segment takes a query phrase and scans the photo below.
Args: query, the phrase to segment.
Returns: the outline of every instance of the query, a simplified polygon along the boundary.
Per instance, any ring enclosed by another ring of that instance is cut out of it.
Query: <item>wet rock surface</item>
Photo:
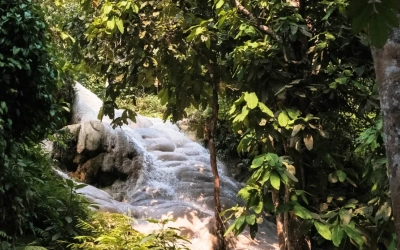
[[[61,169],[77,180],[92,185],[80,190],[89,200],[98,204],[101,211],[105,211],[132,214],[140,223],[135,228],[146,233],[154,229],[152,224],[145,223],[147,218],[171,218],[175,220],[168,225],[180,228],[182,233],[192,240],[191,249],[212,249],[215,238],[213,234],[213,178],[209,163],[209,156],[208,151],[182,134],[176,126],[168,122],[164,123],[159,119],[149,118],[138,116],[136,122],[131,122],[121,128],[112,129],[108,120],[101,122],[95,119],[102,102],[93,94],[77,83],[76,88],[77,97],[74,105],[73,120],[76,124],[65,127],[73,135],[68,149],[63,152],[53,151],[54,157],[59,160]],[[252,241],[245,233],[236,240],[236,249],[275,249],[277,240],[274,226],[267,222],[259,227],[265,241]],[[223,165],[219,163],[219,168],[221,180],[221,201],[224,208],[232,207],[239,202],[236,197],[239,187],[237,183],[229,177],[227,172]]]

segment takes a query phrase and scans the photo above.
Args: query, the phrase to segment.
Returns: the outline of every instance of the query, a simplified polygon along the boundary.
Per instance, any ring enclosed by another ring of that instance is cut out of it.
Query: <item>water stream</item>
[[[170,225],[179,228],[192,242],[191,249],[212,249],[216,239],[213,235],[213,181],[208,150],[197,143],[192,141],[181,132],[176,125],[154,118],[149,118],[138,115],[136,122],[132,122],[119,128],[113,129],[110,124],[110,119],[106,118],[101,122],[97,120],[97,115],[102,103],[100,99],[77,82],[75,87],[76,95],[73,107],[73,125],[66,127],[73,135],[73,142],[70,150],[66,153],[54,153],[55,158],[59,160],[61,168],[70,176],[89,185],[79,191],[91,200],[99,204],[100,210],[112,212],[128,213],[134,216],[139,223],[134,228],[144,232],[149,232],[155,228],[146,222],[146,218],[170,218],[174,220]],[[235,249],[276,249],[276,235],[273,223],[266,222],[260,228],[261,241],[252,241],[247,234],[241,235],[236,241]],[[219,161],[218,165],[221,181],[221,200],[223,208],[228,208],[240,202],[236,196],[239,189],[239,184],[231,178],[225,166]],[[116,116],[121,115],[122,111],[116,110]]]

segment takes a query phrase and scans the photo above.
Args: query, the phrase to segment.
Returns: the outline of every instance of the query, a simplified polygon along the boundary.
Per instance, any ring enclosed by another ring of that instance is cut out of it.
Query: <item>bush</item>
[[[82,187],[77,186],[70,180],[64,180],[55,174],[51,167],[52,162],[44,153],[39,145],[33,147],[20,144],[14,144],[12,151],[4,159],[4,165],[5,169],[4,173],[0,178],[0,209],[2,220],[0,227],[0,237],[1,241],[13,243],[17,241],[45,246],[52,246],[53,249],[65,249],[65,245],[61,241],[69,241],[81,232],[77,226],[78,218],[86,219],[89,213],[87,208],[88,204],[82,197],[76,194],[75,189]]]
[[[39,7],[30,0],[14,0],[12,1],[0,1],[0,81],[2,89],[0,93],[1,106],[0,119],[9,126],[0,128],[0,133],[3,137],[19,139],[26,137],[33,139],[38,139],[43,137],[50,127],[51,118],[58,111],[53,96],[57,89],[57,73],[52,63],[53,59],[48,52],[48,44],[49,38],[46,32],[46,25]]]

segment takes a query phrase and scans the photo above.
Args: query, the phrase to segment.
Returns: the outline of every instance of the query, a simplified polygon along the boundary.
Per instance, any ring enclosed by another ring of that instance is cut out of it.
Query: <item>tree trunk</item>
[[[218,78],[214,78],[212,73],[210,72],[211,77],[213,86],[212,107],[212,115],[209,123],[209,127],[207,133],[208,139],[208,143],[210,155],[210,162],[212,170],[214,181],[214,207],[216,226],[216,235],[218,239],[218,250],[223,250],[227,249],[227,243],[224,236],[225,232],[225,228],[223,220],[220,214],[221,213],[220,194],[220,180],[217,165],[217,159],[215,145],[214,140],[219,108],[218,99],[218,94],[219,82]]]
[[[284,227],[284,219],[282,213],[277,213],[276,216],[276,226],[277,230],[278,240],[279,249],[282,250],[286,250],[286,245]],[[272,188],[272,200],[274,204],[275,209],[279,206],[280,202],[280,199],[279,190]]]
[[[392,207],[394,218],[395,228],[397,239],[397,249],[400,249],[400,28],[392,29],[386,44],[382,49],[372,49],[376,75],[379,89],[380,102],[383,115],[383,128],[385,136],[385,145],[388,162],[388,167]],[[397,16],[400,20],[400,15]]]

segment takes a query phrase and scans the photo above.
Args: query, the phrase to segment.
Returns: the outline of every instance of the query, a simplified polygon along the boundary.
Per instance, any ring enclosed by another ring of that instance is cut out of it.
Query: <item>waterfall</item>
[[[73,135],[72,145],[67,154],[53,153],[54,157],[60,162],[61,169],[71,177],[90,185],[78,191],[99,205],[99,210],[104,211],[123,213],[131,213],[139,223],[133,226],[138,230],[147,233],[154,229],[151,224],[145,222],[147,218],[169,218],[173,220],[169,225],[178,228],[192,241],[191,249],[212,249],[216,238],[212,235],[213,225],[213,181],[208,150],[184,135],[175,124],[155,118],[148,118],[138,114],[135,121],[114,129],[110,126],[110,118],[104,118],[101,122],[97,120],[97,115],[103,102],[95,95],[78,83],[75,86],[76,97],[73,105],[72,124],[65,128]],[[276,242],[276,232],[273,224],[266,221],[260,228],[260,240],[256,241],[251,240],[247,233],[240,235],[236,241],[236,249],[277,249]],[[239,189],[238,183],[230,177],[226,168],[222,163],[218,162],[221,181],[221,204],[223,208],[229,208],[240,202],[236,196]],[[116,117],[121,116],[123,111],[115,110]]]

